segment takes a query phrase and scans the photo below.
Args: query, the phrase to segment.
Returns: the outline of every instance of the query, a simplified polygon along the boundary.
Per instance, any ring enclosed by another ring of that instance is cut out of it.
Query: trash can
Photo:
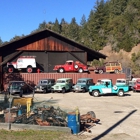
[[[68,127],[71,128],[72,134],[78,134],[80,131],[80,114],[76,114],[75,112],[72,112],[68,113],[67,119],[68,123]]]

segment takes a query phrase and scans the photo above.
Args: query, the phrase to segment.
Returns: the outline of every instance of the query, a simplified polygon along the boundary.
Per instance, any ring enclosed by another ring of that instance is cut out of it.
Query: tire
[[[94,112],[95,111],[90,111],[86,113],[89,114],[90,114],[92,118],[96,118],[96,116]]]
[[[133,90],[133,93],[137,92],[135,91],[137,90]]]
[[[117,69],[113,72],[116,74],[120,73],[119,72],[119,70]]]
[[[83,69],[81,67],[78,71],[79,73],[83,73]]]
[[[99,74],[103,74],[103,70],[99,70]]]
[[[93,93],[89,92],[89,95],[92,96],[92,94]]]
[[[27,71],[28,73],[32,73],[33,72],[33,68],[31,67],[27,67]]]
[[[78,69],[78,65],[75,65],[74,68],[77,69]]]
[[[64,87],[62,90],[62,93],[66,93],[66,89]]]
[[[14,72],[14,68],[12,67],[8,67],[8,71],[9,73],[13,73]]]
[[[124,95],[124,91],[123,90],[119,90],[118,95],[118,96],[123,97]]]
[[[92,95],[95,97],[99,97],[99,91],[95,90],[93,92],[92,90]]]
[[[84,87],[82,92],[85,93],[86,91],[86,89]]]
[[[45,89],[44,88],[43,93],[47,93],[47,89]]]
[[[20,93],[20,97],[24,96],[23,95],[23,90],[21,90]]]
[[[64,69],[63,68],[59,68],[59,73],[64,73]]]

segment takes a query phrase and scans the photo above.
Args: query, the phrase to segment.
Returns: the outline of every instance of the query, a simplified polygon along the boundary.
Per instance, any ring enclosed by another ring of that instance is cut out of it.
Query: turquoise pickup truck
[[[112,80],[110,79],[101,79],[99,80],[98,80],[97,84],[89,87],[89,94],[95,97],[99,97],[98,96],[110,93],[115,94],[121,97],[125,95],[123,94],[129,91],[129,86],[127,85],[114,85],[112,84]]]

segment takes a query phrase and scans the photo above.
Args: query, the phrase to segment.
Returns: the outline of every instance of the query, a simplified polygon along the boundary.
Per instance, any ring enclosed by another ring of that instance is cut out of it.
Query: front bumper
[[[90,70],[86,69],[82,70],[85,71],[86,71],[86,72]]]
[[[20,93],[21,90],[19,89],[11,89],[8,91],[12,94],[16,93]]]
[[[56,86],[56,87],[50,89],[55,92],[55,91],[58,92],[62,91],[63,87]]]
[[[73,88],[72,91],[76,92],[80,91],[78,92],[81,92],[84,90],[81,88]]]
[[[36,87],[35,92],[43,92],[45,90],[43,89],[37,88]]]

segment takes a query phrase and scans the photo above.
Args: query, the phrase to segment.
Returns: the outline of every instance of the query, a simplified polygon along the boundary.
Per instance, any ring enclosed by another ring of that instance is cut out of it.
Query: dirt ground
[[[89,137],[85,140],[92,140],[90,139],[96,140],[100,140],[98,139],[105,140],[111,140],[113,139],[118,140],[122,139],[123,140],[138,140],[140,137],[140,109],[139,111],[140,105],[139,101],[140,99],[140,93],[134,93],[130,91],[123,97],[119,97],[115,95],[109,95],[97,97],[90,96],[88,93],[67,93],[63,94],[61,93],[35,94],[34,102],[39,103],[37,102],[43,101],[47,103],[48,103],[48,105],[58,106],[62,109],[69,111],[73,110],[77,107],[79,108],[80,112],[80,114],[85,114],[89,111],[94,111],[96,115],[96,118],[100,119],[100,124],[97,124],[90,129],[92,133],[85,132],[81,135],[86,135]]]

